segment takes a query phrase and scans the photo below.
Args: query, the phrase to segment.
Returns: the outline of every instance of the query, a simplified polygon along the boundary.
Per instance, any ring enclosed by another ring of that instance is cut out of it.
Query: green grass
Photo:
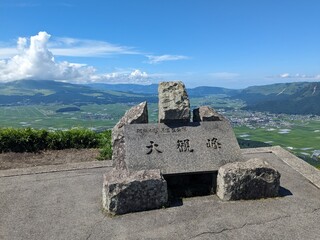
[[[30,128],[25,128],[21,129],[15,128],[0,128],[0,153],[7,152],[39,152],[43,150],[58,150],[74,148],[78,149],[91,148],[100,148],[100,155],[97,160],[111,159],[112,155],[111,138],[111,131],[109,130],[99,133],[83,128],[75,128],[68,130],[49,131],[44,129],[38,130]]]
[[[149,122],[152,123],[157,123],[158,119],[158,105],[157,103],[153,103],[149,104],[148,102],[148,110]]]
[[[90,105],[80,106],[81,111],[77,112],[57,113],[56,110],[66,107],[70,107],[74,105],[38,105],[20,106],[0,107],[0,127],[8,127],[19,128],[30,127],[38,129],[47,129],[51,128],[60,129],[68,129],[74,127],[94,128],[105,129],[112,128],[123,115],[131,106],[124,104],[111,104],[103,105],[92,104]],[[104,116],[108,116],[108,119],[96,119],[94,115]]]
[[[32,96],[39,93],[44,95],[45,96],[55,93],[54,91],[51,91],[47,89],[32,89],[34,90],[26,89],[19,89],[12,87],[7,87],[3,89],[0,89],[0,95],[10,96],[11,95],[28,96]]]
[[[210,95],[212,96],[208,96],[201,98],[192,98],[190,99],[191,107],[195,107],[194,108],[202,106],[210,106],[214,108],[222,108],[239,109],[245,106],[244,102],[240,100],[232,99],[227,98],[225,95]]]
[[[10,127],[19,128],[30,127],[38,129],[46,129],[50,128],[61,129],[68,129],[74,127],[105,129],[112,128],[124,114],[132,105],[117,103],[119,104],[108,104],[102,105],[94,104],[86,105],[79,107],[82,111],[76,112],[55,113],[57,109],[68,107],[74,107],[74,105],[36,105],[18,106],[0,107],[0,127]],[[216,107],[222,107],[239,108],[244,104],[236,100],[231,100],[222,96],[211,96],[203,98],[195,98],[191,99],[191,105],[195,107],[203,105],[210,105]],[[153,123],[157,122],[158,114],[158,107],[156,103],[149,103],[148,106],[149,118],[149,122]],[[104,115],[108,115],[109,119],[96,119],[93,114]]]
[[[320,162],[312,161],[310,157],[315,149],[320,149],[320,133],[315,131],[320,129],[320,122],[316,121],[311,121],[308,123],[302,123],[298,126],[297,124],[292,127],[285,127],[291,130],[286,134],[280,134],[281,129],[285,129],[284,127],[280,128],[276,128],[272,131],[268,130],[268,128],[257,128],[253,129],[246,127],[237,127],[234,129],[236,136],[240,138],[269,143],[272,145],[278,145],[298,156],[312,162],[312,164],[320,167]]]
[[[100,130],[107,129],[111,129],[131,106],[131,104],[108,104],[104,105],[92,104],[79,107],[81,111],[77,112],[57,113],[56,110],[66,107],[70,107],[74,105],[44,105],[20,106],[0,107],[0,127],[7,127],[20,128],[31,127],[37,129],[70,129],[74,127],[83,128],[89,128]],[[282,127],[278,129],[275,126],[273,131],[268,131],[268,127],[264,128],[260,126],[253,129],[246,127],[235,127],[234,131],[238,138],[247,139],[263,142],[270,142],[271,145],[279,145],[290,151],[296,155],[308,161],[306,154],[310,156],[315,149],[320,149],[320,131],[315,133],[315,130],[320,130],[320,122],[311,120],[304,121],[300,120],[279,119],[279,123],[284,120],[290,124],[290,127]],[[243,102],[236,100],[231,100],[222,96],[211,96],[200,98],[191,98],[191,104],[192,108],[198,107],[202,105],[208,105],[215,108],[238,109],[244,106]],[[156,103],[148,103],[149,123],[156,123],[158,116],[158,107]],[[278,130],[286,128],[292,130],[286,134],[280,134]],[[96,118],[95,115],[102,116],[107,116],[106,119]],[[245,134],[250,135],[247,137],[240,137]],[[311,163],[316,166],[320,165],[315,162]],[[236,112],[231,113],[227,111],[227,114],[236,114]],[[285,118],[283,115],[281,118]]]
[[[302,88],[306,87],[309,83],[303,82],[302,83],[298,82],[299,83],[292,83],[288,84],[284,83],[275,84],[263,86],[253,86],[248,88],[247,91],[247,92],[252,93],[259,93],[265,95],[273,94],[277,94],[281,92],[281,91],[285,89],[285,94],[291,95],[295,93],[301,89]]]
[[[114,91],[110,90],[104,90],[102,91],[116,96],[120,96],[135,97],[141,97],[142,95],[143,94],[138,94],[123,92]]]

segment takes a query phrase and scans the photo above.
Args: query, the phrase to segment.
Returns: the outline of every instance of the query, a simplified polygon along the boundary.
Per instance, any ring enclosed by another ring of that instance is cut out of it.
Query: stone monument
[[[179,81],[180,82],[161,82],[158,89],[159,99],[158,110],[159,108],[158,115],[159,123],[186,123],[190,122],[190,104],[188,96],[185,87],[183,83]]]
[[[280,174],[274,169],[259,160],[253,160],[247,164],[245,163],[232,128],[227,119],[208,106],[203,106],[193,110],[193,122],[190,122],[190,105],[188,96],[183,82],[161,82],[159,86],[159,122],[155,124],[148,124],[147,102],[143,102],[129,110],[113,129],[112,135],[113,157],[113,169],[104,175],[103,194],[103,209],[112,214],[118,214],[160,208],[166,205],[168,200],[168,191],[165,176],[174,176],[219,172],[217,194],[222,200],[252,199],[276,196],[279,186]],[[255,194],[255,190],[250,192],[250,189],[260,189],[259,194]],[[250,177],[241,178],[245,174]]]

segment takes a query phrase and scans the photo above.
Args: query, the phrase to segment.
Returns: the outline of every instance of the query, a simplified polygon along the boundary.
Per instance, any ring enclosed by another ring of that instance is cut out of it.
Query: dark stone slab
[[[125,160],[129,171],[153,169],[160,169],[163,174],[168,174],[215,171],[221,166],[228,163],[242,160],[240,149],[232,129],[228,122],[224,121],[209,122],[191,123],[185,125],[167,125],[162,123],[158,124],[134,124],[124,126],[124,134],[126,141],[126,153]]]

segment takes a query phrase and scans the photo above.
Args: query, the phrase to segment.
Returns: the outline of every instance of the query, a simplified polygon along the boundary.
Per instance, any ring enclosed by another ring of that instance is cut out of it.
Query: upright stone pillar
[[[167,184],[160,171],[160,169],[148,169],[130,170],[127,166],[127,162],[130,157],[127,153],[127,141],[125,137],[125,126],[130,124],[139,125],[142,123],[148,123],[147,102],[143,102],[129,109],[112,130],[113,162],[113,168],[104,175],[104,179],[102,193],[102,197],[103,209],[109,213],[114,215],[153,209],[160,208],[166,204],[168,199]]]
[[[159,99],[159,106],[158,104],[159,112],[159,123],[186,123],[190,122],[190,104],[188,96],[185,87],[185,85],[180,81],[176,82],[161,82],[158,87]]]
[[[148,119],[147,102],[143,102],[128,110],[125,114],[114,127],[112,130],[112,143],[113,153],[112,157],[113,163],[113,167],[117,169],[126,169],[125,156],[125,145],[124,130],[124,126],[128,124],[147,123],[148,123]]]

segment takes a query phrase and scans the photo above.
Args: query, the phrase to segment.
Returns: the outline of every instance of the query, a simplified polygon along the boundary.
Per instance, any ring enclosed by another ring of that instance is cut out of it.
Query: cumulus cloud
[[[147,73],[137,69],[125,72],[118,72],[101,74],[97,74],[95,68],[91,66],[87,66],[86,64],[72,63],[65,61],[59,62],[55,61],[54,55],[48,48],[49,40],[51,36],[45,32],[40,32],[36,35],[29,38],[31,39],[23,38],[18,38],[16,50],[19,53],[10,58],[4,60],[0,60],[0,81],[4,82],[16,80],[27,79],[52,80],[60,80],[78,82],[117,82],[150,83],[151,77]],[[65,42],[69,41],[69,44],[73,44],[78,40],[70,39],[64,39]],[[121,51],[121,48],[115,48],[114,51]]]
[[[18,54],[17,48],[7,47],[1,47],[0,50],[0,59],[3,58],[9,58],[15,56],[17,54]]]
[[[103,74],[91,76],[91,81],[94,82],[100,82],[119,83],[127,83],[146,84],[150,84],[153,77],[148,75],[146,72],[143,72],[137,69],[130,72],[116,72]]]
[[[50,35],[45,32],[39,32],[38,35],[30,37],[29,46],[28,45],[28,39],[24,38],[19,38],[17,42],[17,49],[19,54],[7,60],[0,61],[0,81],[8,81],[24,79],[51,79],[55,80],[76,79],[80,78],[83,76],[92,74],[96,71],[93,67],[81,66],[67,62],[56,62],[52,53],[48,50],[47,45]]]
[[[156,64],[161,62],[168,61],[185,60],[190,58],[188,56],[180,55],[161,55],[157,56],[153,55],[148,55],[146,56],[149,60],[148,63],[152,64]]]

